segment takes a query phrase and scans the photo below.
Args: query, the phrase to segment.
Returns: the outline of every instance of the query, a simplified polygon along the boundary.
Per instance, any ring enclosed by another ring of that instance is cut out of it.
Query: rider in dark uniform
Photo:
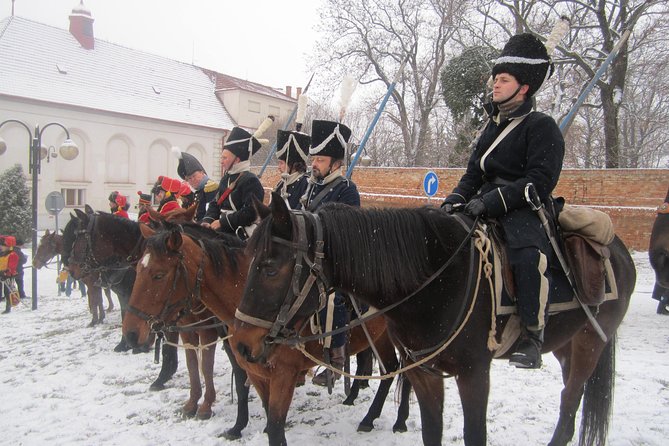
[[[301,205],[300,200],[306,191],[308,179],[306,169],[309,147],[311,143],[311,137],[307,134],[301,132],[303,118],[306,107],[307,99],[306,95],[301,95],[298,101],[298,106],[296,116],[296,131],[290,131],[279,130],[277,133],[277,150],[276,155],[278,159],[279,170],[281,171],[281,179],[274,189],[274,191],[280,193],[283,198],[291,209],[301,209]]]
[[[208,205],[214,198],[218,189],[218,183],[210,179],[201,163],[192,155],[186,152],[182,152],[179,148],[173,147],[173,152],[179,160],[177,168],[177,173],[181,179],[187,181],[194,191],[194,198],[198,205],[194,220],[200,223],[205,216]]]
[[[528,33],[511,37],[492,69],[494,84],[492,102],[487,105],[489,120],[478,141],[469,161],[466,172],[441,206],[450,213],[456,205],[466,204],[463,211],[473,216],[496,218],[503,228],[516,287],[516,299],[522,325],[521,339],[509,362],[519,368],[539,368],[541,364],[541,352],[550,285],[550,270],[546,261],[551,251],[548,237],[538,217],[525,201],[525,188],[528,183],[533,183],[542,202],[548,204],[561,172],[564,153],[564,141],[557,123],[549,116],[532,110],[532,97],[552,71],[552,65],[546,49],[539,39]],[[509,125],[513,129],[495,146],[494,141]]]
[[[312,146],[309,152],[312,157],[312,172],[308,182],[307,189],[302,199],[303,208],[309,211],[314,212],[325,203],[332,202],[344,203],[353,206],[360,206],[360,198],[356,185],[342,175],[343,160],[345,156],[345,148],[352,131],[344,125],[336,122],[318,120],[314,120],[312,124]],[[323,327],[329,330],[339,328],[346,324],[347,314],[344,295],[335,293],[328,297],[328,303],[324,309],[319,312],[319,318],[322,324],[326,323],[328,311],[332,313],[332,327]],[[330,349],[330,362],[335,368],[343,369],[345,358],[346,333],[341,333],[331,337],[329,348],[326,341],[325,347]],[[325,371],[313,378],[314,384],[327,386],[327,375]],[[340,378],[338,374],[334,378]]]
[[[210,202],[205,216],[203,220],[203,224],[221,232],[237,234],[242,240],[248,239],[255,225],[257,217],[253,204],[253,196],[262,202],[264,194],[264,189],[258,177],[250,171],[250,163],[249,158],[260,149],[261,143],[258,138],[272,125],[274,117],[269,116],[260,126],[253,135],[239,127],[234,127],[224,145],[222,155],[222,164],[225,171],[224,175],[220,181],[218,191],[214,199]]]

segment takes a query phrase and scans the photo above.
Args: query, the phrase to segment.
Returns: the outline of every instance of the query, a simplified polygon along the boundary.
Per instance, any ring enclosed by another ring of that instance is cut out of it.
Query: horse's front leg
[[[486,423],[487,409],[490,385],[490,358],[486,361],[481,363],[474,364],[465,372],[457,374],[456,380],[463,410],[464,422],[464,443],[468,446],[485,446],[487,439],[487,427]]]
[[[417,368],[414,368],[405,372],[405,373],[415,391],[420,408],[423,442],[425,446],[436,446],[441,445],[441,441],[443,428],[443,413],[444,391],[443,378],[430,373],[427,373]]]
[[[195,350],[187,348],[185,353],[190,385],[190,394],[189,398],[182,408],[182,415],[189,418],[195,416],[198,408],[198,402],[202,394],[201,383],[199,375],[199,370],[197,354]],[[192,345],[197,346],[199,343],[197,334],[190,332],[181,332],[181,337],[184,345]]]
[[[211,418],[212,414],[212,406],[216,398],[216,392],[213,379],[216,345],[216,343],[202,350],[202,372],[204,376],[205,384],[205,388],[204,399],[197,412],[197,418],[202,420]],[[201,345],[208,345],[214,343],[218,338],[218,332],[214,329],[207,329],[199,332]]]
[[[90,287],[87,294],[88,300],[89,311],[92,316],[92,319],[88,326],[91,327],[101,322],[98,312],[98,307],[97,303],[102,299],[101,294],[101,289],[98,287]]]
[[[227,339],[223,344],[226,352],[231,363],[237,397],[237,418],[234,426],[223,433],[221,436],[229,440],[233,440],[241,438],[241,431],[247,426],[249,417],[248,406],[248,402],[249,388],[246,384],[248,377],[247,373],[239,364]]]
[[[267,415],[268,419],[267,428],[266,427],[270,446],[282,446],[287,445],[285,434],[285,426],[287,415],[293,396],[295,388],[300,372],[297,368],[283,367],[274,369],[270,382],[270,393],[269,404],[267,408]]]

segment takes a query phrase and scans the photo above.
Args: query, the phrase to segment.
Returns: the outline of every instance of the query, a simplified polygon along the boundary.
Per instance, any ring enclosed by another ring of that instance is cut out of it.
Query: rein
[[[470,304],[464,318],[454,329],[448,337],[438,344],[430,348],[412,352],[403,346],[408,358],[415,362],[389,373],[378,376],[373,375],[363,376],[354,375],[336,368],[322,361],[309,353],[302,342],[295,347],[316,364],[351,379],[375,379],[380,380],[396,376],[414,368],[423,366],[443,352],[457,337],[466,325],[473,312],[477,300],[482,273],[484,273],[489,286],[492,305],[491,327],[488,337],[488,348],[493,351],[500,347],[495,338],[496,334],[495,302],[494,285],[492,279],[493,266],[489,260],[491,249],[491,242],[483,230],[478,229],[476,220],[466,240],[472,237],[472,233],[476,232],[476,237],[471,239],[472,252],[475,248],[480,252],[476,286],[472,295]],[[474,263],[472,254],[470,265],[470,278]],[[416,357],[425,354],[429,354],[418,361]],[[471,279],[468,283],[467,291],[469,294]]]
[[[147,322],[150,328],[151,332],[161,335],[170,332],[191,332],[200,330],[225,326],[224,322],[218,322],[202,325],[205,321],[199,321],[195,323],[181,326],[177,324],[180,319],[189,314],[196,315],[202,312],[205,307],[201,300],[201,290],[204,274],[204,266],[207,255],[202,240],[197,240],[202,250],[202,256],[195,276],[195,280],[192,289],[190,286],[187,269],[185,265],[183,253],[178,252],[179,263],[178,263],[171,289],[173,295],[176,290],[176,285],[182,276],[187,290],[186,296],[171,304],[167,300],[159,314],[155,316],[145,312],[129,304],[126,310]],[[180,307],[182,307],[174,321],[170,323],[164,321],[166,317]],[[197,304],[199,304],[202,308],[198,310]]]
[[[353,321],[343,327],[333,330],[308,336],[300,336],[293,330],[288,329],[285,325],[291,318],[286,319],[285,314],[294,315],[304,301],[314,283],[318,278],[319,294],[323,300],[323,288],[327,290],[327,279],[323,277],[322,262],[324,245],[322,224],[317,214],[301,212],[292,213],[298,224],[298,231],[294,231],[293,243],[277,237],[272,237],[272,240],[297,250],[296,257],[296,263],[291,281],[292,285],[283,304],[279,314],[273,323],[268,321],[245,314],[238,309],[235,315],[237,319],[263,328],[270,329],[270,333],[265,339],[266,344],[283,344],[295,346],[311,341],[321,339],[348,331],[390,311],[403,304],[420,292],[445,271],[464,247],[468,241],[472,240],[472,235],[477,227],[477,220],[468,231],[467,235],[445,263],[431,275],[414,291],[400,300],[373,313]],[[303,257],[308,261],[308,245],[306,241],[304,215],[313,216],[312,222],[316,229],[316,246],[314,254],[314,262],[309,262],[317,268],[310,268],[310,274],[295,301],[290,298],[295,295],[295,290],[299,288],[299,281],[302,268],[301,262]],[[272,329],[285,336],[277,339],[276,334],[271,336]],[[291,308],[290,312],[284,312],[287,307]],[[299,233],[299,241],[295,241]]]

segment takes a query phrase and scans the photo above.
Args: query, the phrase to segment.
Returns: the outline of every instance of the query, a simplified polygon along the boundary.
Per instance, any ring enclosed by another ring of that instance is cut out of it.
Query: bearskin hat
[[[137,191],[137,194],[139,197],[138,205],[150,205],[151,203],[151,195],[142,193],[142,191]]]
[[[332,121],[314,120],[312,123],[311,147],[309,154],[315,156],[329,156],[335,159],[344,159],[346,146],[351,135],[351,130],[346,126],[340,123]]]
[[[527,33],[512,36],[504,47],[499,57],[495,62],[492,71],[493,78],[500,73],[508,73],[514,76],[521,85],[528,85],[529,89],[526,97],[530,97],[536,93],[546,79],[552,75],[553,69],[553,65],[544,44],[534,35]]]
[[[171,178],[164,176],[159,176],[153,187],[151,191],[152,194],[157,194],[162,190],[169,194],[176,194],[179,192],[181,185],[181,181],[176,179]]]
[[[177,169],[178,176],[182,179],[187,179],[185,178],[198,171],[206,172],[204,168],[201,164],[196,157],[186,152],[182,152],[178,147],[173,147],[172,150],[173,154],[179,159]]]
[[[286,162],[289,166],[297,162],[302,162],[306,163],[308,157],[309,147],[311,143],[311,137],[307,134],[295,131],[277,130],[277,141],[276,145],[277,149],[276,154],[277,158]]]

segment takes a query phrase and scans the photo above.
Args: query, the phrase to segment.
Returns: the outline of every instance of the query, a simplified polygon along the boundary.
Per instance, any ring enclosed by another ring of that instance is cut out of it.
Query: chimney
[[[83,48],[90,50],[94,49],[93,19],[91,13],[84,5],[82,0],[81,0],[79,5],[74,7],[69,17],[70,23],[69,31],[77,40]]]
[[[292,87],[290,86],[286,86],[285,89],[285,94],[290,97],[292,97]]]
[[[297,87],[296,90],[296,97],[298,100],[301,95],[302,93],[302,87]]]

